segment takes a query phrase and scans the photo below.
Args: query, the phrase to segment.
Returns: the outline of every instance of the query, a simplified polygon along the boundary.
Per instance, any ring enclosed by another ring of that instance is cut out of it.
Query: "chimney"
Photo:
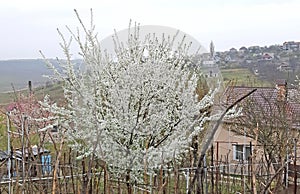
[[[287,83],[285,79],[278,79],[280,80],[276,80],[277,97],[277,100],[280,101],[285,102],[287,99]]]

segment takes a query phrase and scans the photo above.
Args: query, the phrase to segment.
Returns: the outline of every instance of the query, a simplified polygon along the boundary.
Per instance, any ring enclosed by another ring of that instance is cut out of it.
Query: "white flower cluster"
[[[212,91],[199,102],[195,91],[200,74],[190,68],[187,53],[189,45],[185,45],[182,41],[177,44],[176,37],[166,37],[159,41],[155,35],[150,35],[142,40],[139,36],[139,26],[135,27],[133,33],[128,36],[128,43],[119,43],[117,36],[115,38],[115,58],[108,56],[101,50],[100,45],[92,27],[89,31],[84,27],[86,38],[83,43],[77,36],[73,35],[81,50],[84,68],[80,72],[76,72],[71,60],[68,45],[65,40],[62,46],[67,57],[66,61],[61,63],[62,73],[49,64],[55,71],[56,78],[64,79],[64,90],[67,101],[67,109],[48,106],[48,110],[53,111],[62,116],[68,127],[68,138],[73,144],[74,148],[78,149],[86,154],[94,153],[97,157],[103,160],[112,170],[120,174],[130,171],[133,177],[141,171],[162,166],[174,159],[181,153],[188,151],[193,136],[197,135],[202,130],[204,123],[208,120],[207,110],[213,103]]]

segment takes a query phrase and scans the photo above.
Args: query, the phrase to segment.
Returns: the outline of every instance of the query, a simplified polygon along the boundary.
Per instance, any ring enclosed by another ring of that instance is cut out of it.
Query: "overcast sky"
[[[0,0],[0,60],[5,59],[40,58],[39,50],[42,50],[47,57],[62,57],[62,52],[59,46],[59,37],[56,30],[58,28],[65,32],[65,24],[75,29],[78,25],[73,9],[77,9],[85,22],[89,23],[89,11],[91,7],[94,12],[94,20],[100,37],[104,38],[113,33],[113,29],[122,30],[127,27],[130,19],[138,22],[144,25],[160,25],[172,27],[180,30],[189,34],[201,42],[204,47],[208,48],[211,39],[214,43],[217,51],[223,51],[234,47],[238,49],[242,46],[282,44],[283,42],[292,40],[299,41],[300,31],[300,16],[299,12],[300,4],[300,0],[225,0],[122,0],[83,0],[79,1],[73,0]]]

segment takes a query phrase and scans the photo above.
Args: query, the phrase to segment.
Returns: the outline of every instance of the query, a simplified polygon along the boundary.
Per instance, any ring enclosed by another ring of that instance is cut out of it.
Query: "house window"
[[[235,145],[233,145],[233,159],[236,160],[248,160],[251,154],[251,150],[249,145],[237,144]]]

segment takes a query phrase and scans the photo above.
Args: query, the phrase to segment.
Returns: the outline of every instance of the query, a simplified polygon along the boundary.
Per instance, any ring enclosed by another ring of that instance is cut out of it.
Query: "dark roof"
[[[276,82],[277,85],[280,86],[287,86],[287,83],[285,79],[277,79]]]
[[[239,50],[241,51],[242,50],[247,51],[245,50],[249,50],[244,46],[242,46]]]
[[[228,86],[224,94],[224,98],[223,104],[225,105],[229,105],[231,104],[253,90],[255,89],[257,90],[248,97],[248,98],[255,99],[259,102],[263,102],[266,101],[266,98],[272,100],[276,100],[277,98],[278,92],[276,88],[266,87],[254,87],[236,86],[230,86],[229,88]]]
[[[35,156],[40,155],[46,153],[50,153],[50,151],[46,149],[42,148],[38,148],[40,149],[38,150],[37,146],[32,146],[32,151],[31,153]],[[22,158],[22,149],[19,149],[15,151],[16,158],[17,157]],[[23,151],[25,151],[25,157],[29,157],[28,156],[30,152],[31,151],[27,148]]]
[[[284,91],[279,91],[282,89],[279,87],[253,87],[235,86],[231,86],[227,88],[224,94],[223,100],[222,104],[225,106],[229,106],[239,99],[253,90],[256,89],[256,91],[249,96],[241,102],[240,102],[238,106],[243,107],[250,107],[252,112],[256,112],[259,113],[264,112],[264,114],[269,114],[269,116],[276,114],[280,114],[282,110],[285,110],[287,118],[293,121],[293,127],[300,128],[300,100],[298,101],[300,94],[298,90],[294,89],[290,89],[286,88],[286,80],[277,80],[277,86],[285,86]],[[287,94],[282,94],[282,92],[287,92]]]
[[[5,160],[9,157],[7,153],[1,150],[0,151],[0,161],[4,161]]]

